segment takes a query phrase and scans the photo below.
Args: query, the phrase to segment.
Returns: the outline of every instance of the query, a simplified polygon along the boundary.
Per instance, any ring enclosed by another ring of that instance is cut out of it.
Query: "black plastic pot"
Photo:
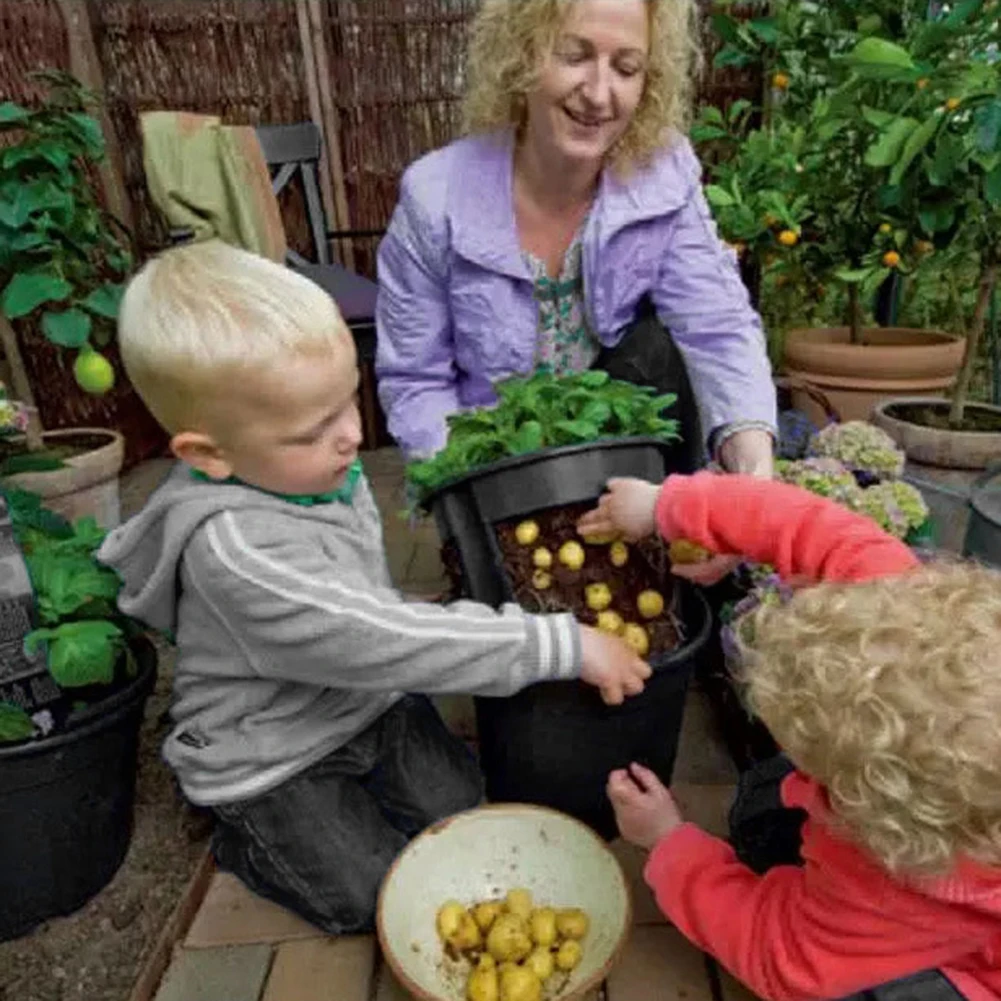
[[[21,935],[46,919],[73,912],[109,882],[121,864],[130,841],[136,774],[138,735],[146,700],[157,676],[154,646],[142,638],[131,645],[140,669],[134,682],[76,718],[68,729],[50,737],[0,748],[0,942]]]
[[[971,490],[969,517],[963,550],[964,554],[1001,569],[1001,464],[990,468],[974,483]]]
[[[527,802],[550,806],[575,816],[607,838],[615,837],[615,822],[604,790],[609,772],[633,761],[644,763],[669,783],[674,764],[687,689],[695,662],[711,634],[711,613],[701,593],[676,581],[679,601],[676,611],[685,631],[683,644],[666,656],[650,660],[654,673],[643,694],[618,707],[606,707],[596,692],[576,682],[537,684],[508,699],[478,698],[476,702],[481,761],[490,800]],[[596,500],[611,477],[632,476],[658,483],[670,472],[685,468],[686,457],[676,446],[657,439],[636,438],[551,449],[495,463],[441,489],[428,503],[443,539],[455,544],[462,564],[464,596],[496,606],[513,599],[513,588],[505,573],[494,525],[546,509]]]

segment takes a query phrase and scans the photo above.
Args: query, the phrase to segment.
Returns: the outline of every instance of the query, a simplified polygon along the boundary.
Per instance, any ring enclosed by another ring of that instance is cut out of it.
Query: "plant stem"
[[[7,318],[0,313],[0,345],[7,360],[11,374],[13,396],[28,408],[29,423],[25,434],[29,451],[40,451],[43,447],[42,431],[31,386],[19,347],[16,332]]]
[[[855,283],[850,283],[848,287],[849,303],[850,340],[852,344],[862,344],[862,316],[859,292],[859,286]]]
[[[959,429],[962,425],[967,396],[969,391],[980,343],[986,324],[988,310],[997,283],[999,266],[998,261],[988,261],[985,265],[980,277],[978,295],[972,321],[966,335],[966,349],[963,363],[953,391],[949,417],[950,428]]]

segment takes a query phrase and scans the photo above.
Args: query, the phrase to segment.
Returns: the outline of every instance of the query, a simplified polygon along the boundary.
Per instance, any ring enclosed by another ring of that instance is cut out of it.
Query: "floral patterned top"
[[[549,277],[545,262],[526,251],[522,254],[534,280],[534,295],[538,303],[538,332],[535,361],[536,366],[558,375],[571,374],[589,369],[599,354],[600,343],[589,327],[585,311],[582,260],[583,224],[565,253],[559,277],[555,280]]]

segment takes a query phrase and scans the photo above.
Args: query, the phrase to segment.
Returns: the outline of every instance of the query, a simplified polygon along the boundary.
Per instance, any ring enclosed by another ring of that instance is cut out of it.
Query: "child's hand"
[[[672,564],[671,571],[674,575],[681,577],[701,586],[707,587],[715,584],[734,571],[743,561],[743,557],[736,555],[716,555],[700,562],[683,564]]]
[[[598,688],[604,702],[609,705],[620,705],[627,696],[638,695],[643,691],[645,680],[651,676],[651,668],[622,639],[589,626],[581,625],[582,666],[581,680]]]
[[[628,769],[616,770],[610,774],[607,785],[607,793],[613,806],[619,831],[624,839],[649,851],[663,838],[682,823],[683,819],[672,795],[653,771],[633,762]]]
[[[596,508],[582,516],[577,525],[578,532],[583,535],[620,534],[633,541],[649,536],[656,531],[655,509],[660,486],[643,480],[631,478],[616,478],[608,481],[607,491],[600,499]]]

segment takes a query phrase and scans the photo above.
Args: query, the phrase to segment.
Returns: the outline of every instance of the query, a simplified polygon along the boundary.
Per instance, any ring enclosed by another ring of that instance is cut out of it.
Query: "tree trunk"
[[[862,344],[862,313],[860,300],[859,287],[855,282],[848,285],[849,299],[849,304],[850,340],[852,344]]]
[[[39,451],[43,448],[42,430],[29,379],[20,351],[16,333],[9,320],[0,313],[0,345],[10,367],[12,386],[12,397],[25,405],[28,409],[29,422],[26,432],[27,443],[29,451]]]
[[[967,396],[969,392],[980,343],[986,326],[988,311],[997,282],[999,262],[991,262],[986,264],[980,278],[978,294],[973,319],[967,333],[964,360],[953,391],[949,419],[950,427],[957,429],[962,425]]]

